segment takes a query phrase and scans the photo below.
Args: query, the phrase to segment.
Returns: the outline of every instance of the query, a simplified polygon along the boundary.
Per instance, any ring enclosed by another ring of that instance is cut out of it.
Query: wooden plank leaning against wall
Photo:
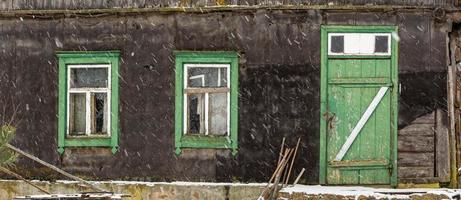
[[[460,96],[461,90],[460,92],[461,87],[458,83],[461,81],[461,76],[458,74],[457,69],[459,67],[458,62],[461,58],[458,54],[460,53],[459,47],[460,43],[459,37],[459,33],[457,30],[453,30],[449,35],[449,55],[449,64],[447,72],[448,92],[448,115],[449,119],[450,145],[450,162],[451,160],[450,168],[451,172],[450,177],[452,185],[451,186],[455,188],[458,187],[458,183],[460,180],[457,172],[460,166],[461,155],[460,146],[461,143],[460,138],[460,118],[460,107],[459,107],[461,100]]]
[[[448,106],[450,127],[450,132],[454,134],[450,135],[453,139],[450,140],[456,142],[453,149],[456,153],[454,157],[455,161],[451,166],[452,170],[456,170],[452,174],[452,179],[456,179],[458,183],[460,180],[458,174],[458,170],[461,166],[459,162],[461,159],[461,153],[460,148],[461,140],[460,136],[461,126],[461,106],[461,78],[459,61],[461,60],[460,51],[460,38],[459,30],[453,30],[449,37],[450,51],[450,64],[448,67]],[[452,185],[455,187],[458,185]]]

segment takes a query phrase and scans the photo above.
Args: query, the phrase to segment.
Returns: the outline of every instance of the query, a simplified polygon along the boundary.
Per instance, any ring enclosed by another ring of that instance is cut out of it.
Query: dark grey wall
[[[399,53],[399,78],[402,84],[402,92],[400,100],[400,122],[402,126],[419,116],[445,105],[446,98],[445,75],[446,58],[444,28],[434,22],[430,13],[337,13],[314,10],[300,11],[277,11],[258,10],[245,11],[202,13],[148,13],[132,16],[108,16],[95,18],[17,19],[2,19],[0,35],[0,105],[20,104],[18,134],[13,144],[45,160],[79,175],[92,179],[156,180],[267,181],[275,167],[282,138],[287,137],[289,146],[294,146],[298,136],[303,140],[294,170],[296,175],[304,166],[307,170],[303,182],[317,184],[319,159],[320,24],[376,25],[398,25],[400,40]],[[241,53],[239,69],[240,88],[239,103],[239,152],[234,158],[229,151],[199,150],[187,150],[179,157],[174,152],[174,50],[222,50],[237,51]],[[106,149],[68,149],[62,157],[57,152],[57,61],[55,53],[59,50],[121,50],[120,85],[120,149],[114,156]],[[19,172],[29,177],[54,179],[57,175],[29,161],[21,159],[18,165]],[[146,67],[153,64],[152,70]]]
[[[453,6],[455,0],[346,0],[348,1],[340,0],[263,0],[0,0],[0,10],[26,10],[35,9],[39,10],[70,9],[91,9],[114,8],[153,8],[176,7],[200,7],[207,6],[228,5],[251,6],[269,6],[292,5],[328,5],[332,6],[345,5],[389,5],[412,6],[446,7]]]

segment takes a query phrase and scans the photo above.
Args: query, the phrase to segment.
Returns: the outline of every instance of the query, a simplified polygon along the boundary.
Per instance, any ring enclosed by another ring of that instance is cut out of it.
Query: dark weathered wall
[[[226,6],[230,5],[247,6],[269,6],[292,5],[327,5],[331,6],[346,5],[388,5],[411,6],[445,7],[451,7],[456,0],[345,0],[276,0],[0,0],[0,10],[20,10],[41,9],[45,10],[64,9],[94,9],[117,8],[151,8],[174,7],[192,7],[215,6],[223,5]]]
[[[19,147],[45,160],[75,173],[97,179],[187,180],[246,181],[267,181],[275,167],[282,138],[286,136],[290,145],[294,146],[298,137],[302,137],[302,145],[295,168],[296,175],[303,166],[307,169],[304,182],[318,183],[319,150],[320,24],[380,25],[398,25],[400,38],[399,57],[400,80],[402,84],[402,92],[400,100],[400,124],[404,126],[408,122],[445,104],[445,60],[446,56],[443,27],[435,23],[430,13],[329,13],[317,10],[291,11],[275,11],[259,10],[246,11],[203,13],[147,13],[135,16],[108,16],[96,18],[61,18],[42,20],[27,19],[1,19],[0,46],[0,105],[12,106],[12,102],[20,105],[18,134],[14,143]],[[239,139],[239,152],[235,158],[228,151],[200,150],[186,150],[178,157],[174,153],[174,62],[173,50],[227,50],[240,52]],[[62,158],[57,152],[57,67],[56,50],[121,50],[120,87],[120,150],[113,156],[105,149],[67,149]],[[22,159],[19,165],[25,175],[44,178],[52,176],[40,168],[32,168],[36,164]],[[145,67],[152,64],[153,68]]]

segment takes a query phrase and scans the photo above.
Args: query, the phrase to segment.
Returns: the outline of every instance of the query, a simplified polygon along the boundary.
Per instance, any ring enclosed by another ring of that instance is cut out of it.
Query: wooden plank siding
[[[399,131],[398,150],[399,150],[398,159],[398,167],[400,182],[414,182],[422,183],[426,181],[439,182],[450,182],[450,168],[448,136],[448,131],[445,118],[446,114],[440,108],[438,110],[430,114],[425,115],[415,120],[409,125]],[[414,179],[415,178],[420,178],[420,180]],[[407,179],[411,179],[411,181],[405,180]]]
[[[5,53],[0,54],[0,90],[7,98],[0,97],[0,105],[11,107],[16,103],[21,105],[18,117],[21,121],[14,145],[72,173],[96,180],[182,181],[255,182],[268,181],[275,167],[282,138],[286,136],[289,146],[294,145],[299,136],[302,140],[293,173],[298,174],[301,168],[308,168],[300,183],[318,184],[319,165],[320,29],[321,24],[340,25],[395,25],[399,27],[399,80],[401,84],[401,93],[399,101],[399,129],[403,129],[416,119],[438,108],[444,108],[446,101],[446,42],[446,26],[435,21],[430,12],[371,12],[367,13],[311,10],[291,10],[285,11],[264,9],[241,12],[171,13],[148,12],[130,15],[102,15],[89,18],[82,17],[38,18],[0,18],[0,50]],[[236,51],[242,54],[239,66],[239,152],[235,157],[226,152],[207,149],[185,151],[179,157],[174,154],[174,52],[178,50]],[[121,128],[119,152],[114,155],[105,149],[90,151],[76,148],[64,153],[62,157],[57,153],[57,62],[55,51],[76,51],[121,50],[120,85],[120,120]],[[18,163],[20,173],[33,178],[63,179],[40,169],[31,161],[20,159]],[[399,162],[409,165],[434,160],[434,154],[421,153],[419,157],[428,156],[422,161],[399,158]],[[420,132],[422,138],[430,132]],[[401,135],[418,133],[400,132]],[[406,156],[402,150],[398,155]]]
[[[435,113],[433,113],[423,116],[415,120],[409,125],[399,131],[398,140],[398,175],[399,179],[412,178],[431,178],[435,177],[435,156],[434,152],[435,148],[435,136],[434,129]]]
[[[389,5],[412,6],[447,7],[454,5],[456,0],[373,0],[375,1],[367,0],[291,0],[0,0],[0,10],[36,10],[85,9],[98,9],[121,8],[148,8],[171,7],[192,7],[215,6],[226,6],[230,5],[237,6],[269,6],[292,5],[377,5]]]

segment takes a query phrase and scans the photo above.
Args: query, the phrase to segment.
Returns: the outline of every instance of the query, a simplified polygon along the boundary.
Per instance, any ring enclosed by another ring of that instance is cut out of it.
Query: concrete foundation
[[[257,200],[266,184],[262,183],[218,183],[196,182],[147,182],[125,181],[102,181],[92,183],[111,192],[119,194],[127,194],[132,197],[123,200],[229,200]],[[281,190],[278,199],[289,200],[322,199],[394,199],[457,199],[461,198],[461,190],[443,189],[425,189],[421,188],[403,189],[394,189],[363,187],[334,186],[304,185],[297,185],[294,187],[287,187]],[[17,196],[34,195],[44,194],[35,188],[22,181],[12,180],[0,180],[0,200],[10,200]],[[40,181],[31,181],[35,184],[49,191],[54,194],[73,194],[92,191],[74,181],[58,181],[54,182]]]
[[[196,200],[200,199],[219,200],[253,200],[257,198],[266,184],[243,184],[221,183],[196,183],[182,182],[164,183],[142,182],[107,181],[103,182],[92,182],[103,188],[115,193],[122,193],[131,195],[131,200],[167,200],[171,199],[178,200]],[[10,200],[17,196],[44,194],[38,190],[22,181],[10,180],[0,180],[0,200]],[[57,194],[65,194],[80,193],[89,190],[76,182],[72,181],[59,181],[55,182],[39,181],[33,181],[33,183],[46,189],[52,193]]]

